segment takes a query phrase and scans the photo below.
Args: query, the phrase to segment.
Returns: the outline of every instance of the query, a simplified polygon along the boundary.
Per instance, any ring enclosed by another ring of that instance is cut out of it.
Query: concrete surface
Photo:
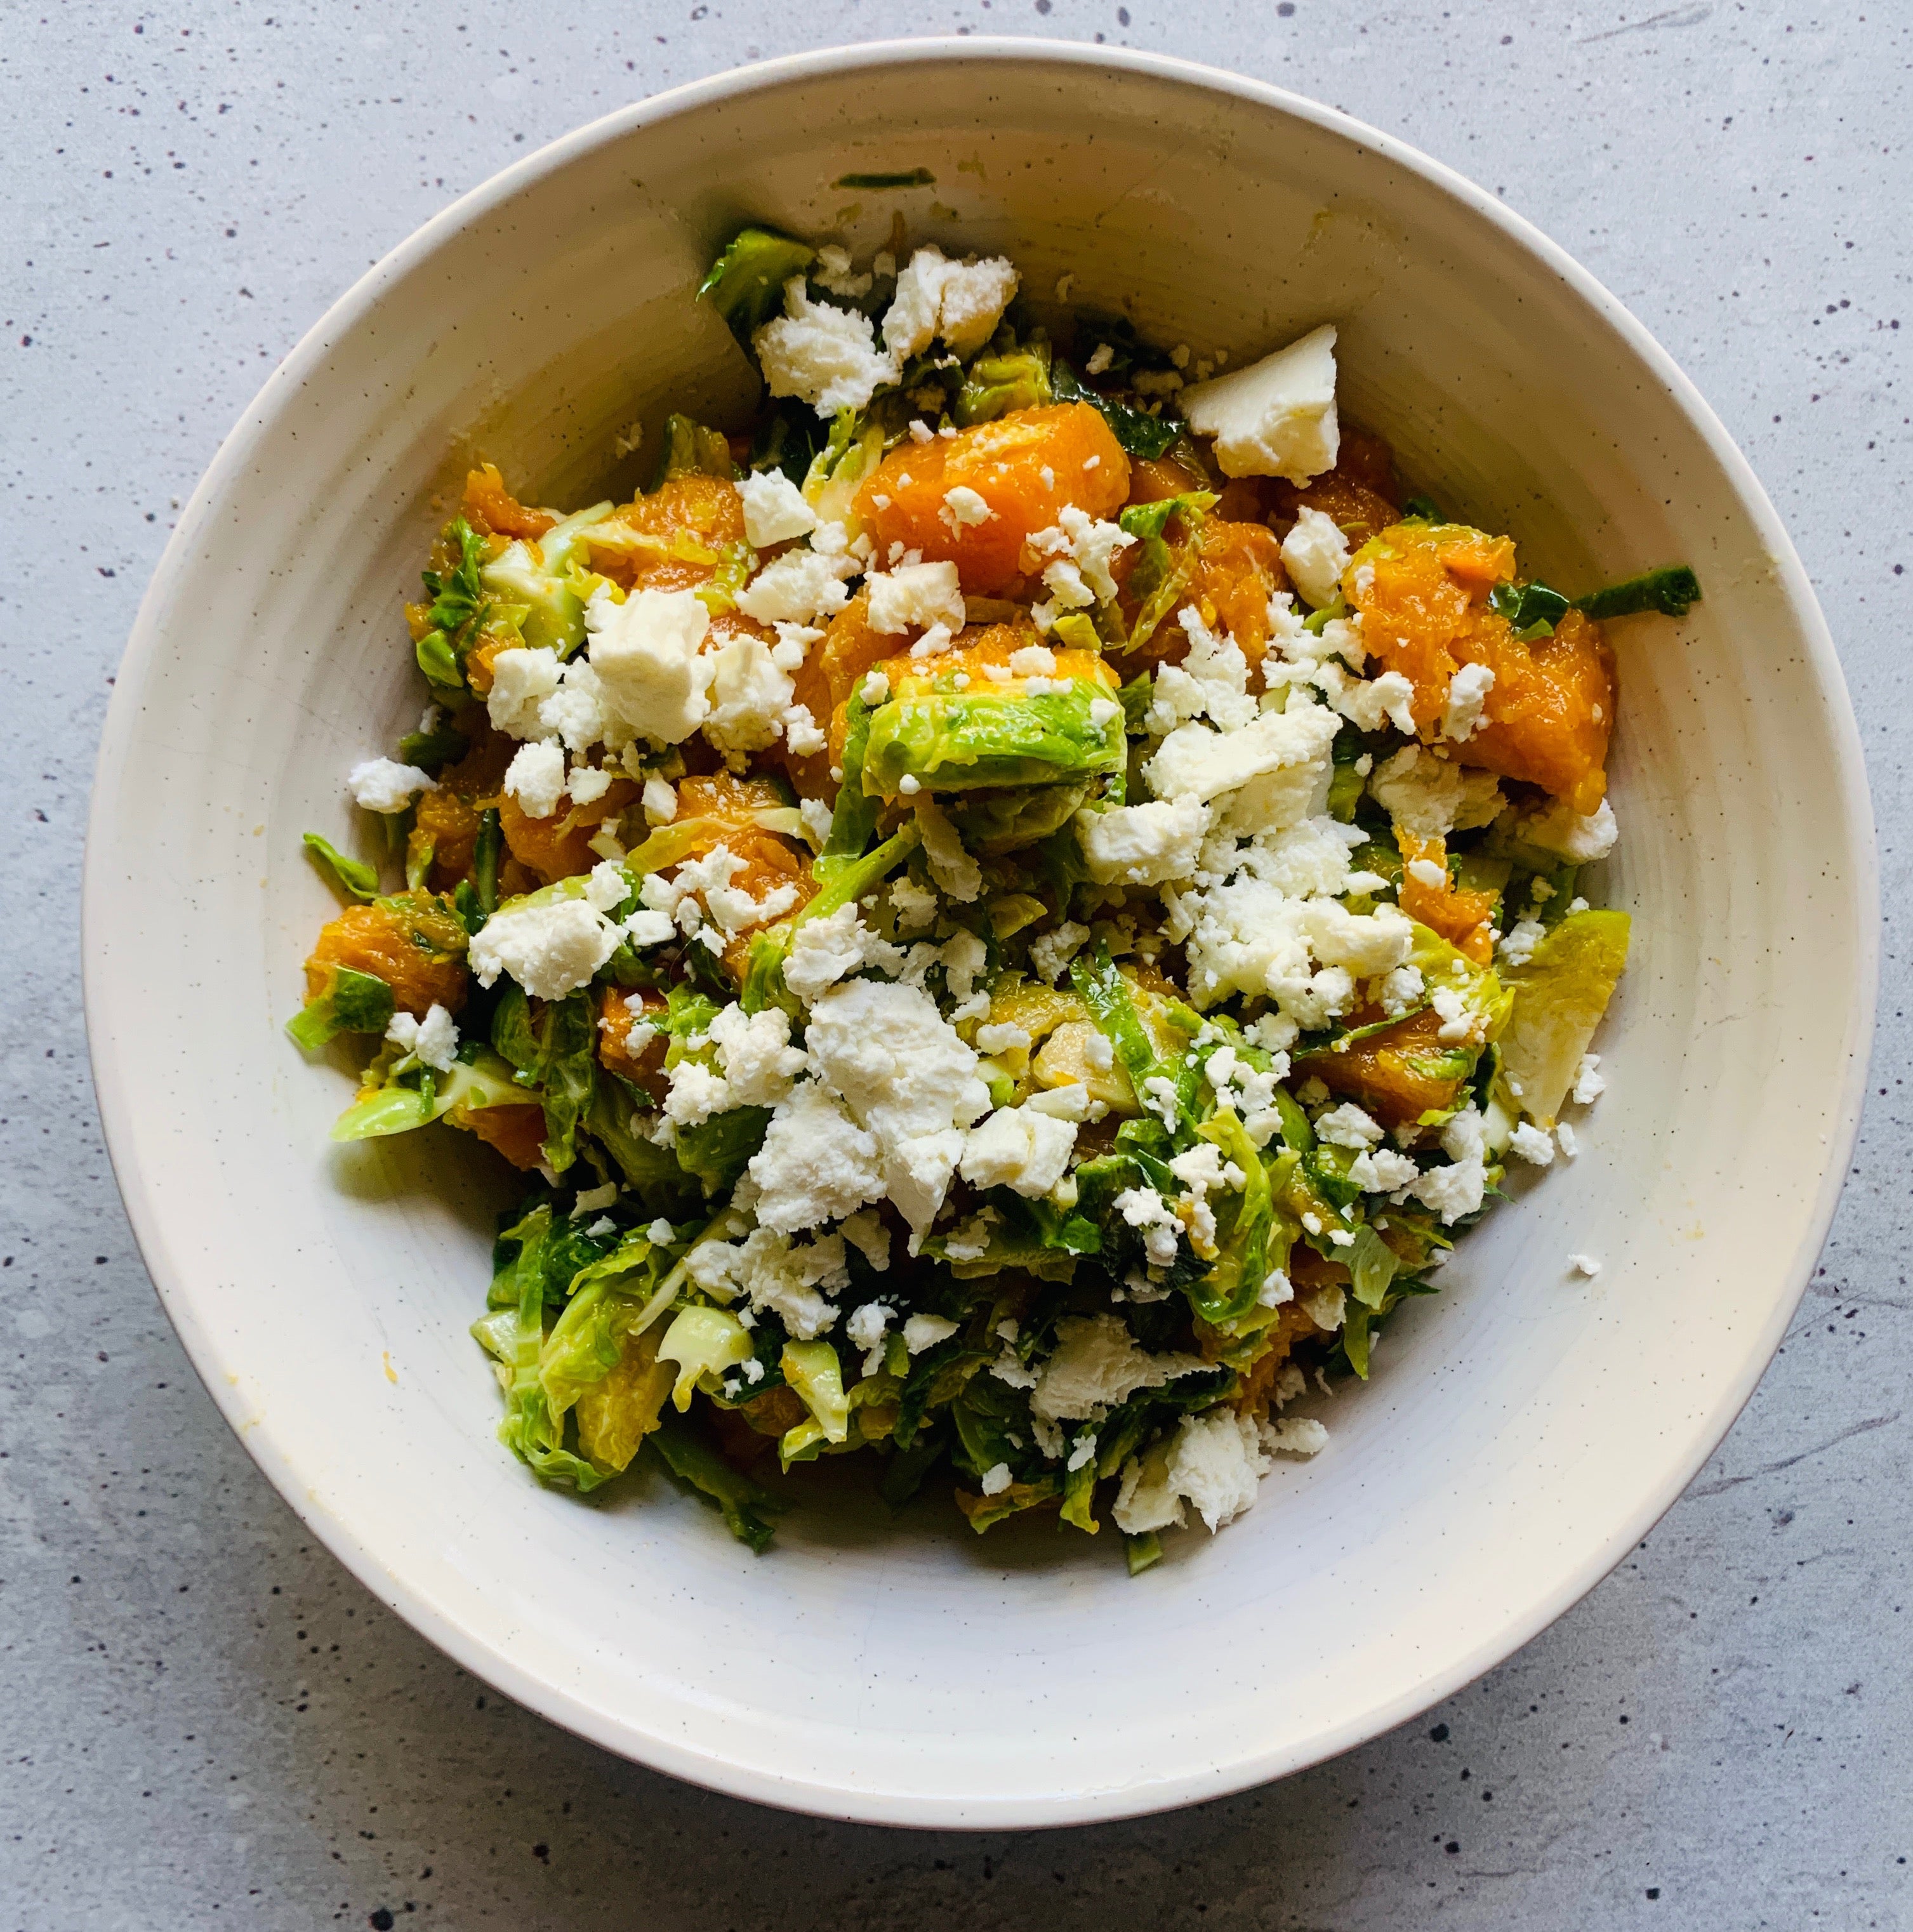
[[[1897,1927],[1913,1924],[1909,1484],[1906,970],[1898,950],[1909,733],[1899,706],[1909,619],[1906,137],[1913,120],[1905,10],[1750,4],[1414,7],[944,0],[921,12],[847,0],[504,5],[494,0],[7,4],[0,11],[0,400],[5,816],[4,1234],[0,1254],[0,1923],[25,1929],[316,1924],[697,1928],[1171,1925],[1208,1928]],[[434,210],[528,148],[648,90],[799,46],[954,27],[1095,38],[1200,56],[1324,98],[1455,164],[1541,224],[1630,302],[1711,395],[1790,520],[1842,648],[1870,756],[1886,874],[1888,974],[1867,1124],[1832,1240],[1785,1348],[1714,1464],[1626,1565],[1510,1664],[1423,1720],[1307,1775],[1196,1811],[1094,1830],[960,1839],[831,1826],[715,1798],[608,1758],[486,1693],[384,1612],[303,1534],[215,1415],[160,1313],[121,1216],[90,1099],[77,991],[76,880],[96,729],[122,641],[177,505],[263,375],[339,289]]]

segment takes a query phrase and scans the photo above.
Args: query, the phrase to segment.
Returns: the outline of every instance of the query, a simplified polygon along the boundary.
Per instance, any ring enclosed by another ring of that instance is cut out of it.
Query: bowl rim
[[[103,724],[84,849],[81,938],[83,1000],[93,1080],[109,1160],[138,1246],[164,1309],[207,1391],[255,1463],[302,1522],[368,1591],[461,1666],[544,1718],[615,1754],[715,1791],[799,1814],[922,1829],[1056,1828],[1155,1814],[1233,1794],[1326,1761],[1411,1720],[1502,1662],[1567,1612],[1607,1575],[1673,1504],[1719,1447],[1769,1366],[1803,1295],[1836,1210],[1860,1124],[1877,1004],[1880,951],[1878,847],[1858,724],[1831,634],[1792,541],[1749,463],[1696,386],[1621,302],[1540,230],[1462,174],[1399,139],[1306,96],[1207,64],[1146,51],[1039,38],[938,35],[834,46],[760,62],[679,85],[612,110],[525,155],[462,194],[390,250],[332,302],[273,370],[222,442],[181,513],[136,612]],[[1716,1412],[1720,1426],[1673,1463],[1626,1526],[1585,1556],[1564,1582],[1393,1701],[1302,1741],[1130,1786],[1011,1801],[892,1793],[781,1776],[613,1717],[565,1684],[536,1675],[425,1597],[373,1550],[358,1528],[318,1504],[301,1465],[277,1441],[271,1422],[248,1416],[221,1338],[199,1318],[187,1268],[175,1257],[134,1150],[132,1095],[105,1046],[109,997],[99,938],[110,922],[109,884],[97,856],[126,806],[118,778],[162,641],[163,616],[208,514],[333,342],[361,323],[385,291],[460,230],[586,153],[642,129],[793,81],[955,63],[1111,70],[1217,94],[1362,144],[1459,203],[1552,272],[1623,341],[1699,434],[1769,551],[1779,587],[1801,632],[1812,675],[1830,700],[1837,805],[1852,834],[1852,897],[1864,920],[1839,1108],[1801,1246],[1787,1264],[1792,1283],[1752,1340]]]

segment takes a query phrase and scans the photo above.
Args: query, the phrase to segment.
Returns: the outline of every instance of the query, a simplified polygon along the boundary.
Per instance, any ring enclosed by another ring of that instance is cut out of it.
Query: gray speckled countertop
[[[14,0],[0,40],[9,128],[0,150],[0,613],[4,613],[6,1028],[0,1339],[0,1908],[6,1928],[394,1924],[693,1928],[1160,1925],[1320,1928],[1913,1926],[1913,1604],[1905,968],[1897,951],[1909,734],[1898,704],[1910,622],[1906,140],[1913,119],[1906,14],[1881,0],[1819,14],[1781,4],[1393,6],[943,0],[926,14],[865,2],[586,0],[535,14],[489,0],[104,6]],[[91,1106],[77,991],[77,888],[88,777],[108,682],[175,508],[268,370],[340,289],[433,211],[527,148],[643,93],[764,56],[894,32],[954,29],[1090,37],[1209,59],[1328,100],[1453,163],[1533,218],[1621,295],[1700,383],[1765,479],[1813,574],[1848,671],[1870,761],[1885,874],[1886,976],[1867,1123],[1833,1237],[1785,1348],[1714,1462],[1635,1555],[1558,1625],[1466,1693],[1398,1732],[1288,1782],[1183,1814],[1092,1830],[956,1838],[830,1826],[715,1798],[611,1759],[487,1693],[391,1617],[307,1538],[217,1418],[158,1310],[121,1213]]]

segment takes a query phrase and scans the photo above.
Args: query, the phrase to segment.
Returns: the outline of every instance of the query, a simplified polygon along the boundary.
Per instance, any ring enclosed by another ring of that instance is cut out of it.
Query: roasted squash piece
[[[1040,572],[1039,560],[1025,554],[1029,538],[1056,525],[1062,508],[1073,505],[1095,518],[1108,518],[1124,502],[1129,486],[1129,461],[1100,413],[1090,404],[1071,403],[1020,411],[928,442],[904,442],[891,452],[859,487],[854,500],[855,514],[884,554],[893,544],[920,552],[925,560],[955,561],[964,591],[972,596],[1001,596],[1017,592]],[[973,491],[982,506],[981,520],[970,521],[947,501],[951,490]]]
[[[455,1014],[464,1004],[469,984],[464,926],[449,907],[430,893],[407,893],[349,907],[322,928],[305,967],[307,1002],[323,998],[340,967],[376,977],[388,986],[396,1008],[422,1018],[435,1003]]]
[[[1414,1124],[1426,1112],[1447,1111],[1455,1106],[1470,1066],[1439,1040],[1441,1016],[1430,1007],[1411,1015],[1394,1025],[1351,1042],[1345,1052],[1324,1051],[1307,1055],[1297,1064],[1337,1094],[1354,1100],[1382,1125],[1391,1128]]]
[[[639,789],[630,779],[615,778],[601,797],[583,806],[570,805],[544,818],[532,818],[525,813],[514,795],[502,794],[498,802],[502,832],[511,855],[546,884],[589,872],[600,860],[589,842],[607,821],[616,820],[637,800]]]

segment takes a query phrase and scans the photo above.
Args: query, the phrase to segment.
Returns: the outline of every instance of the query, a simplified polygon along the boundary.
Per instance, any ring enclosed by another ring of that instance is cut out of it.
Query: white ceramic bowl
[[[1876,970],[1873,850],[1857,736],[1829,640],[1798,561],[1762,491],[1706,405],[1637,324],[1583,272],[1495,201],[1423,158],[1318,106],[1219,72],[1087,46],[954,40],[866,47],[784,62],[677,91],[582,129],[464,197],[363,278],[269,379],[190,502],[142,609],[108,716],[91,824],[85,897],[88,1021],[111,1153],[147,1262],[205,1383],[270,1480],[367,1586],[476,1674],[606,1747],[709,1786],[818,1814],[927,1826],[1028,1826],[1113,1817],[1224,1794],[1328,1756],[1403,1720],[1502,1659],[1586,1592],[1668,1507],[1721,1438],[1780,1340],[1826,1230],[1856,1122]],[[1585,1152],[1468,1239],[1441,1294],[1391,1328],[1370,1385],[1323,1403],[1331,1447],[1267,1478],[1259,1505],[1216,1540],[1192,1536],[1137,1582],[1108,1545],[1026,1522],[977,1540],[927,1506],[894,1528],[868,1501],[788,1518],[774,1554],[754,1559],[697,1504],[638,1478],[596,1507],[541,1490],[493,1440],[497,1391],[466,1326],[481,1304],[493,1198],[450,1136],[338,1150],[325,1138],[347,1084],[283,1039],[312,934],[334,906],[298,847],[306,828],[351,836],[341,773],[409,724],[421,702],[399,616],[447,487],[481,448],[538,500],[583,501],[612,468],[614,433],[676,406],[720,417],[747,399],[745,364],[692,290],[715,245],[745,218],[877,246],[899,206],[917,238],[1015,254],[1033,292],[1072,273],[1077,298],[1128,308],[1154,338],[1257,352],[1325,318],[1339,322],[1345,410],[1391,435],[1407,472],[1465,515],[1516,535],[1534,572],[1573,587],[1687,559],[1707,590],[1691,620],[1618,626],[1624,700],[1613,781],[1625,834],[1607,889],[1635,917],[1634,961],[1600,1042],[1613,1082],[1584,1130]],[[935,186],[903,194],[834,188],[847,172],[925,167]],[[1568,1274],[1575,1250],[1606,1262],[1593,1282]]]

